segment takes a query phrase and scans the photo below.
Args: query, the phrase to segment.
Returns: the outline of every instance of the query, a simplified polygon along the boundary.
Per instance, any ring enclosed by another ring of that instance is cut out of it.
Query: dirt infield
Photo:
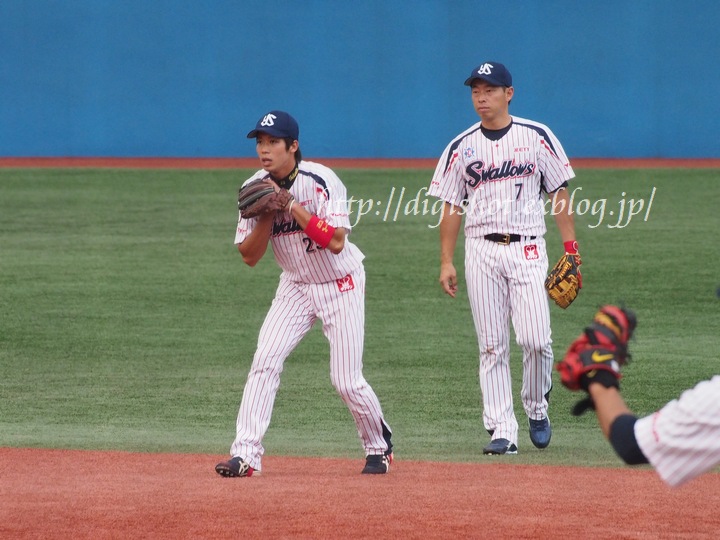
[[[0,168],[156,168],[223,169],[246,168],[258,168],[257,158],[126,158],[104,157],[0,157]],[[570,160],[574,168],[720,168],[720,159],[714,158],[683,159],[667,158],[574,158]],[[332,168],[427,168],[434,169],[437,163],[437,158],[319,158],[318,161]]]
[[[0,448],[0,537],[9,538],[363,538],[717,538],[720,519],[718,508],[720,474],[708,474],[674,491],[664,485],[651,469],[607,469],[512,465],[512,457],[482,458],[483,463],[463,464],[398,461],[388,476],[366,476],[359,474],[362,464],[359,460],[285,458],[273,456],[265,457],[263,475],[232,480],[215,475],[214,464],[225,456],[186,454],[163,454]]]

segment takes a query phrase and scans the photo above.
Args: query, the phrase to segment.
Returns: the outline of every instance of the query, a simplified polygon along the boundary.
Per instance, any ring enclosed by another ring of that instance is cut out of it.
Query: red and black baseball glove
[[[628,342],[632,336],[637,323],[635,314],[630,310],[606,304],[595,315],[592,322],[570,346],[563,360],[556,364],[556,369],[560,374],[562,384],[571,391],[587,390],[590,383],[597,382],[606,387],[619,388],[620,370],[629,360],[631,356],[628,350]],[[594,406],[589,397],[577,403],[572,413],[577,415]]]

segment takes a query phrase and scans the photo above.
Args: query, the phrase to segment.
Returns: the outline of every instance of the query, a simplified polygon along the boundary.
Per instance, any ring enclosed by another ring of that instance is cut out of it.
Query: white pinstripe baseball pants
[[[388,447],[383,435],[383,427],[390,431],[385,421],[378,398],[362,375],[364,335],[365,273],[362,267],[351,274],[354,288],[341,292],[341,284],[335,281],[321,284],[309,284],[290,281],[281,277],[277,292],[260,331],[257,348],[245,386],[237,419],[237,435],[231,447],[231,456],[241,456],[254,470],[261,470],[261,459],[264,452],[262,440],[268,428],[285,360],[310,330],[317,319],[323,321],[323,332],[330,344],[330,376],[332,384],[352,414],[366,454],[382,454]]]
[[[483,402],[483,421],[486,429],[494,430],[493,439],[504,438],[518,444],[518,423],[514,413],[511,379],[509,346],[510,342],[509,322],[512,321],[517,343],[521,347],[523,356],[523,372],[521,396],[524,409],[529,418],[540,419],[547,416],[548,405],[545,395],[551,390],[553,361],[549,306],[544,283],[548,269],[548,260],[543,237],[502,245],[482,238],[466,238],[466,277],[470,302],[478,339],[480,358],[479,376]]]

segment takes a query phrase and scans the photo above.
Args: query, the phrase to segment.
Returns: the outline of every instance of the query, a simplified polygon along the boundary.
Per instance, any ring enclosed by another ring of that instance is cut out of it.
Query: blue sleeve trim
[[[323,178],[316,174],[303,170],[302,173],[312,178],[315,182],[321,186],[327,198],[330,199],[330,195],[329,190],[327,184]]]
[[[453,155],[455,151],[459,146],[462,140],[469,135],[480,129],[480,125],[476,129],[469,131],[465,132],[459,137],[451,143],[448,150],[444,167],[443,171],[447,171],[448,166]]]
[[[645,455],[644,455],[637,442],[634,431],[634,426],[637,419],[634,415],[629,414],[625,414],[617,417],[612,424],[610,429],[609,440],[617,454],[629,465],[636,465],[649,463]]]
[[[536,132],[540,134],[544,139],[553,152],[553,153],[557,155],[557,152],[553,145],[550,137],[547,132],[543,129],[537,126],[523,123],[519,122],[514,122],[518,125],[523,126]]]

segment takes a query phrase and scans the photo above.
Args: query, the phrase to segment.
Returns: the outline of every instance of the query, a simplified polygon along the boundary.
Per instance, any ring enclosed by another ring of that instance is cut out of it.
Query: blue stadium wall
[[[241,157],[254,155],[254,143],[244,137],[263,113],[274,108],[289,110],[300,121],[302,150],[307,157],[437,157],[452,137],[477,120],[463,82],[473,67],[487,59],[506,63],[516,81],[511,113],[548,124],[557,133],[570,157],[720,157],[720,136],[716,125],[720,120],[720,4],[716,0],[496,1],[343,1],[133,0],[1,0],[0,5],[0,156]]]

